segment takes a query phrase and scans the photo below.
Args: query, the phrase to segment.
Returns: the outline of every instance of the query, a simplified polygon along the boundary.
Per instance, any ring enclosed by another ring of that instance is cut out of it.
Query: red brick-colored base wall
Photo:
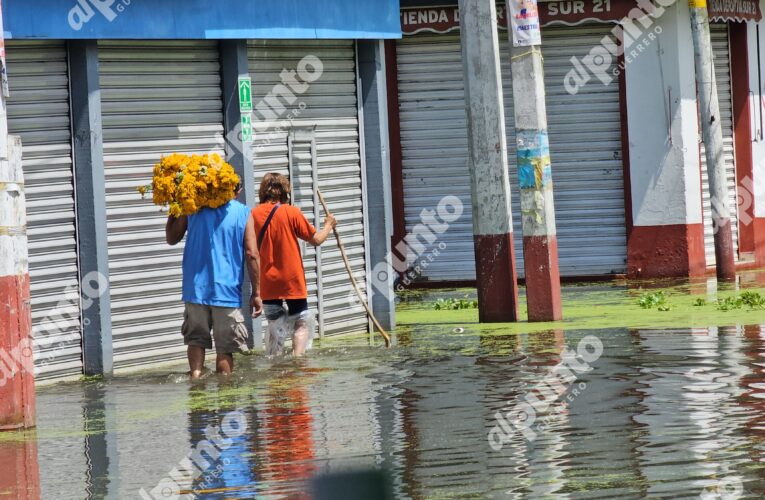
[[[753,249],[755,258],[755,263],[757,267],[765,267],[765,218],[761,217],[755,217],[752,222],[753,229],[754,247]]]
[[[29,275],[23,276],[8,276],[0,277],[0,352],[0,407],[0,430],[34,426],[35,418],[35,401],[33,363],[30,352],[18,349],[22,339],[31,340],[31,315],[29,299]]]
[[[640,278],[645,279],[671,277],[690,277],[703,276],[705,272],[704,226],[700,224],[683,224],[660,226],[633,226],[628,239],[627,272],[628,278],[635,279]]]

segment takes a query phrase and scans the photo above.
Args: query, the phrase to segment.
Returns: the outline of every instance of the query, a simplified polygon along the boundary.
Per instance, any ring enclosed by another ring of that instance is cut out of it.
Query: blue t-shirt
[[[189,217],[183,261],[183,301],[192,303],[223,307],[241,307],[244,257],[244,240],[245,228],[250,211],[243,203],[233,200],[216,209],[204,208]]]

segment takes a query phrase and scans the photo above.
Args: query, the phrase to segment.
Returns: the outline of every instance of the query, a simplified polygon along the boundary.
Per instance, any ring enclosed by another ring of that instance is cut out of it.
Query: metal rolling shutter
[[[563,77],[570,69],[571,56],[582,57],[610,31],[610,25],[558,28],[545,28],[543,50],[545,60],[548,124],[551,144],[560,271],[562,276],[604,275],[624,272],[626,264],[626,240],[619,89],[617,80],[609,85],[589,84],[573,97],[563,88]],[[435,208],[442,197],[449,194],[459,196],[465,206],[463,217],[440,238],[448,246],[423,274],[424,279],[435,281],[475,279],[472,233],[470,182],[467,167],[467,137],[462,66],[458,34],[444,35],[420,35],[403,38],[397,46],[406,228],[409,233],[418,221],[422,208]],[[514,121],[509,57],[502,57],[502,67],[509,168],[511,181],[516,262],[519,275],[524,275],[519,191],[516,172]],[[509,54],[507,32],[500,33],[501,54]]]
[[[147,364],[183,355],[185,351],[180,332],[183,316],[181,293],[183,243],[173,247],[167,246],[164,236],[166,217],[149,199],[141,200],[135,187],[151,182],[153,165],[164,155],[176,152],[189,154],[215,152],[223,155],[223,106],[217,43],[204,41],[173,41],[141,42],[101,41],[99,45],[100,75],[101,79],[107,200],[107,218],[115,368]]]
[[[734,257],[738,262],[738,224],[735,169],[734,156],[734,142],[732,112],[732,96],[728,28],[727,24],[721,23],[710,23],[710,27],[714,58],[715,75],[717,84],[719,105],[722,122],[723,146],[723,151],[729,194],[729,201],[734,251]],[[702,195],[705,238],[705,249],[707,266],[714,266],[716,262],[714,248],[714,236],[712,218],[712,209],[708,181],[706,155],[703,142],[701,142]]]
[[[546,100],[553,179],[560,276],[604,275],[624,273],[626,269],[626,236],[619,85],[618,78],[606,86],[594,80],[571,96],[564,88],[564,76],[571,68],[571,56],[582,58],[613,29],[612,25],[600,24],[571,27],[550,27],[544,29],[542,50],[544,59]],[[516,254],[519,275],[523,274],[522,234],[519,189],[517,173],[511,73],[509,57],[502,57],[506,126],[511,185]],[[508,34],[503,31],[500,35],[501,54],[509,54]]]
[[[403,171],[405,227],[408,235],[419,222],[422,209],[434,210],[445,195],[455,195],[463,202],[464,210],[462,216],[447,229],[438,239],[447,246],[422,274],[423,279],[434,281],[475,280],[475,266],[472,227],[472,210],[470,176],[467,167],[468,158],[467,129],[462,62],[459,34],[438,35],[430,34],[403,37],[397,44],[397,57],[400,127]],[[418,257],[410,252],[406,260],[411,264]]]
[[[37,376],[38,380],[82,374],[81,320],[76,240],[76,215],[73,180],[67,52],[64,42],[42,41],[7,41],[8,70],[11,95],[7,103],[9,134],[21,135],[27,206],[33,325],[35,333]],[[41,363],[48,358],[50,363]]]
[[[366,269],[364,220],[355,63],[355,47],[352,41],[314,41],[258,40],[249,42],[249,65],[253,83],[253,99],[256,107],[280,80],[282,70],[295,70],[303,56],[314,55],[322,61],[324,73],[290,104],[280,100],[287,110],[269,123],[256,111],[253,119],[264,132],[257,133],[254,145],[254,174],[258,185],[264,174],[271,171],[288,174],[287,139],[289,127],[315,127],[318,162],[317,181],[331,209],[338,220],[338,227],[359,284],[366,291]],[[363,307],[352,300],[352,289],[333,237],[321,248],[321,291],[325,335],[367,331],[368,323]],[[312,222],[319,223],[314,217],[313,196],[314,177],[310,168],[310,155],[306,149],[298,149],[296,156],[295,202]],[[318,304],[318,292],[314,249],[308,247],[304,255],[311,304]]]

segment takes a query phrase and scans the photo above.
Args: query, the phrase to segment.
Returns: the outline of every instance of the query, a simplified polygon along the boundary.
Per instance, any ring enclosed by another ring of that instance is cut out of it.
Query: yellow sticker
[[[707,4],[706,0],[689,0],[688,4],[690,8],[706,8]]]

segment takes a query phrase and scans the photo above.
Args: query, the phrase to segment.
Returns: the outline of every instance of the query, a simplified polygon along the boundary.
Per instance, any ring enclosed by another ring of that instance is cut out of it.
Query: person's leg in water
[[[182,328],[182,332],[184,339],[184,343],[187,347],[187,356],[190,369],[189,374],[192,380],[199,379],[205,371],[204,365],[206,349],[212,349],[212,338],[211,334],[213,318],[210,306],[192,303],[185,303],[184,318]]]
[[[293,335],[293,356],[300,357],[305,354],[306,346],[308,342],[309,335],[309,331],[307,326],[307,322],[305,318],[300,318],[295,321],[295,329]]]
[[[308,306],[307,299],[287,300],[290,320],[294,319],[294,329],[292,337],[293,345],[293,355],[299,357],[304,355],[309,341],[309,332],[307,319],[308,313]]]
[[[239,308],[218,307],[212,306],[213,334],[215,340],[216,354],[216,373],[226,375],[230,375],[234,369],[234,364],[233,353],[238,352],[243,353],[248,351],[247,341],[248,333],[244,321],[244,316]]]
[[[233,372],[234,366],[233,354],[216,354],[216,373],[220,374],[229,375]]]
[[[279,300],[268,300],[264,301],[264,314],[268,322],[268,327],[265,341],[266,347],[266,355],[270,356],[274,356],[282,354],[284,347],[284,341],[287,335],[287,313],[284,308],[283,301]]]
[[[189,345],[187,349],[187,356],[190,368],[189,376],[192,380],[196,380],[200,378],[204,371],[205,349],[194,345]]]

